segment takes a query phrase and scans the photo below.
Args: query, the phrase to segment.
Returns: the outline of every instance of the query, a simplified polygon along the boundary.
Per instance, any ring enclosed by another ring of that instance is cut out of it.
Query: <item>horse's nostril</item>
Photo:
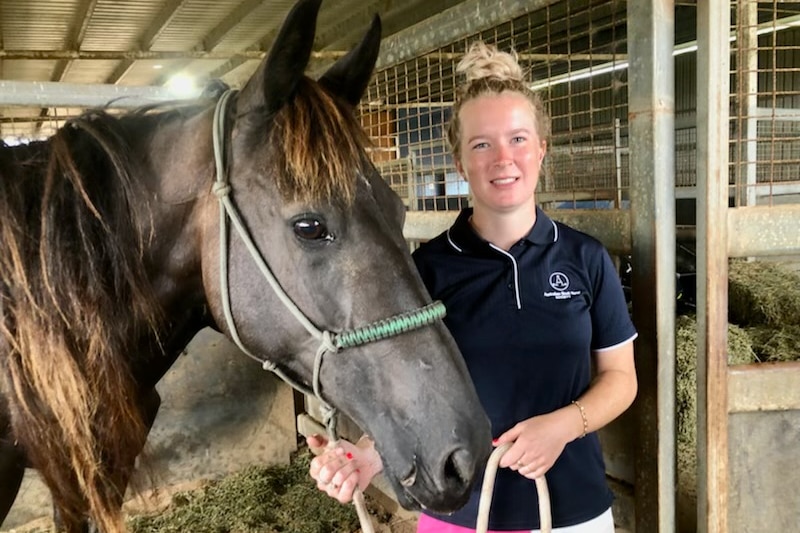
[[[444,476],[446,480],[453,480],[460,484],[464,484],[471,478],[472,470],[472,463],[469,452],[462,448],[459,448],[449,455],[446,460],[444,466]]]
[[[416,464],[412,464],[411,470],[400,482],[402,486],[407,488],[413,486],[416,481],[417,473],[417,469]]]

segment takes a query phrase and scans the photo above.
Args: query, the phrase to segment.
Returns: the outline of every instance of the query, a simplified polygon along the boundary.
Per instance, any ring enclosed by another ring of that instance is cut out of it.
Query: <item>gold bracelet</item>
[[[583,434],[578,438],[583,438],[587,435],[588,431],[588,422],[584,407],[578,400],[571,401],[571,403],[578,407],[582,419],[583,425]]]

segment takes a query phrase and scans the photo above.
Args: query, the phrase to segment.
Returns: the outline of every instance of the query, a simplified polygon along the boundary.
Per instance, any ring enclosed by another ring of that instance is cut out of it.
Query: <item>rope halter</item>
[[[363,345],[427,326],[444,317],[446,313],[443,302],[437,301],[420,308],[350,330],[335,332],[318,329],[296,305],[282,288],[259,251],[244,224],[230,196],[232,189],[227,177],[224,155],[225,117],[229,102],[237,91],[229,90],[222,95],[215,107],[212,130],[216,172],[216,177],[211,191],[217,196],[220,207],[220,283],[223,312],[231,338],[242,352],[260,363],[263,369],[271,371],[299,391],[315,396],[322,406],[324,421],[331,441],[336,440],[336,410],[321,396],[320,373],[324,354],[335,353],[342,349]],[[289,377],[272,362],[255,355],[245,347],[238,333],[231,309],[228,281],[228,218],[261,272],[281,302],[319,344],[315,357],[311,390]]]

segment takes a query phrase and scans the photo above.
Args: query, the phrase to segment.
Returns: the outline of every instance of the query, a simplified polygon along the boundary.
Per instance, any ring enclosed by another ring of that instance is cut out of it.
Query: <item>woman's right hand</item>
[[[363,490],[367,488],[375,475],[383,470],[383,466],[380,457],[374,447],[374,443],[368,437],[363,437],[355,444],[342,439],[334,443],[329,443],[325,437],[320,435],[311,435],[306,440],[310,448],[325,448],[318,456],[312,459],[309,472],[311,476],[317,483],[317,487],[342,503],[347,503],[351,501],[356,488]]]

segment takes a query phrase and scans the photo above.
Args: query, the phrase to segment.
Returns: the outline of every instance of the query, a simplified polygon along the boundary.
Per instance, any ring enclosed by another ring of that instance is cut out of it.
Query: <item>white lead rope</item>
[[[482,487],[477,520],[476,533],[486,533],[488,529],[489,512],[491,505],[496,475],[500,459],[510,447],[512,443],[507,443],[498,447],[493,451],[488,460]],[[545,477],[535,478],[539,504],[540,528],[540,533],[552,533],[552,523],[550,499],[548,486]]]

